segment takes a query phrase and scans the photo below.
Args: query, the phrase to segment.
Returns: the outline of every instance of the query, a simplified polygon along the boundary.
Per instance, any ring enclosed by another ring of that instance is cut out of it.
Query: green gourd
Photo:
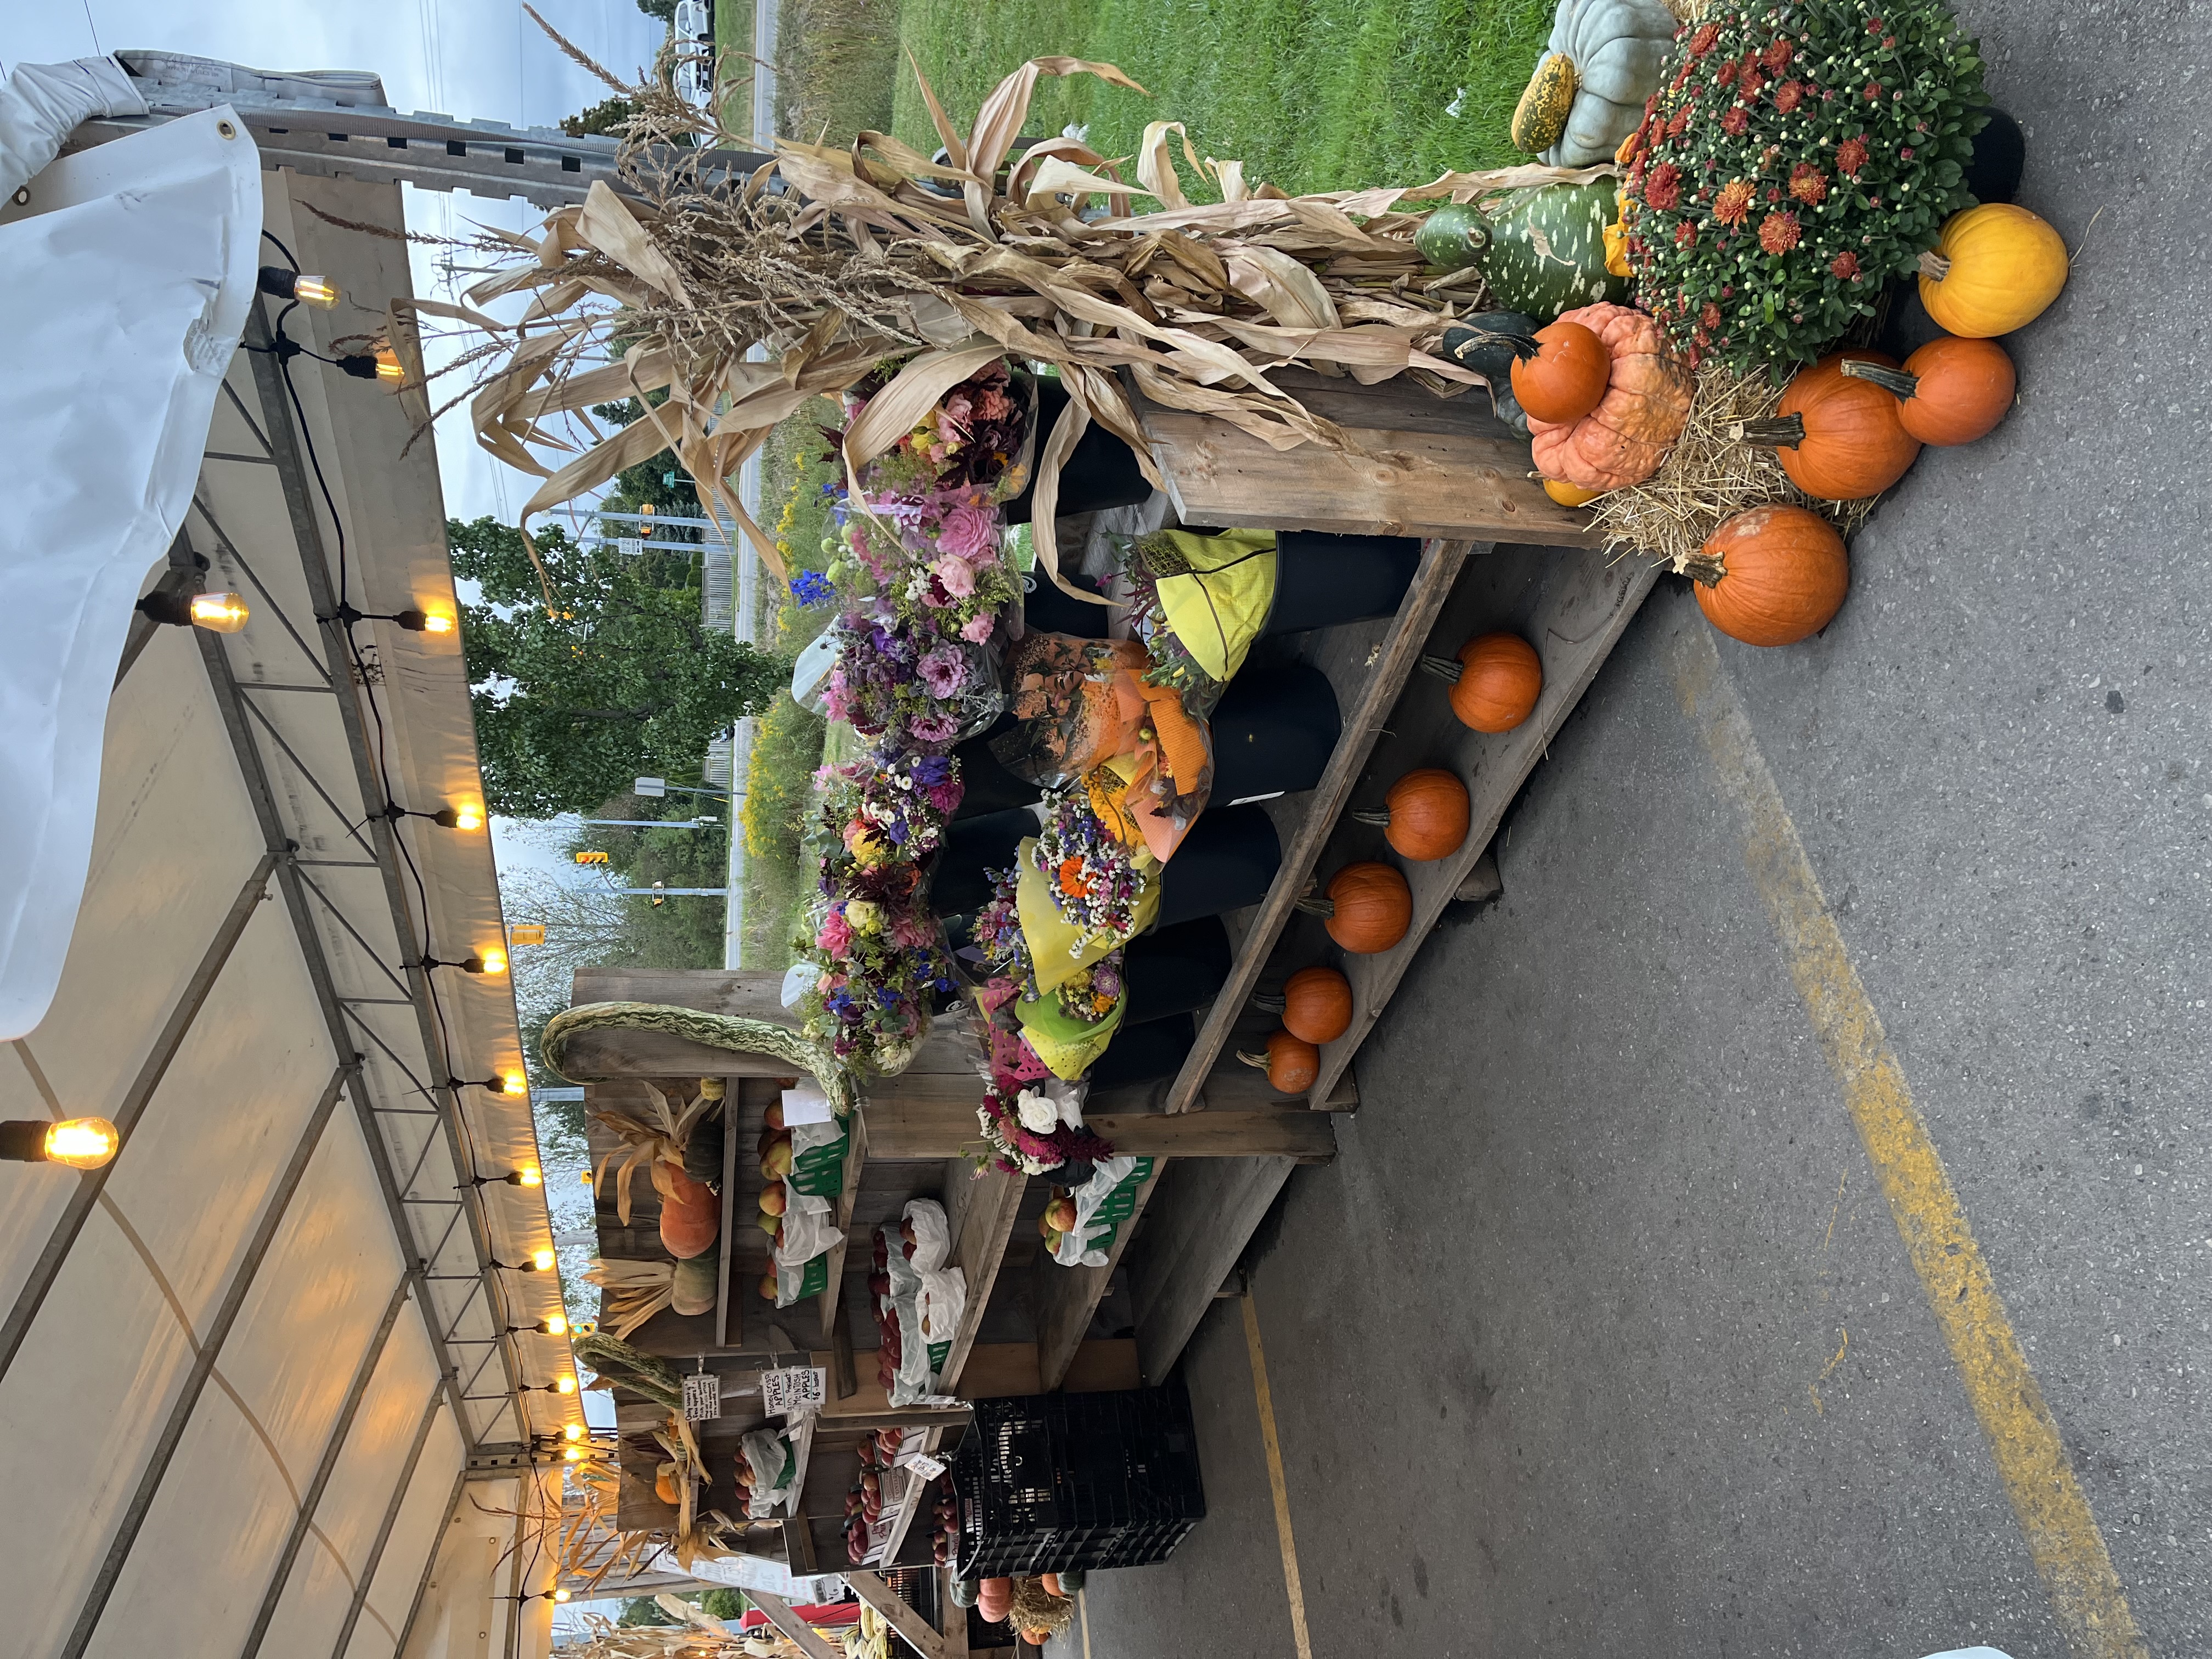
[[[1465,269],[1480,263],[1489,239],[1488,222],[1472,204],[1445,203],[1431,210],[1415,235],[1415,247],[1430,266],[1447,271]]]
[[[1617,218],[1616,181],[1606,179],[1583,185],[1550,185],[1511,192],[1489,221],[1488,247],[1481,257],[1482,273],[1494,301],[1547,324],[1565,311],[1601,301],[1625,303],[1631,285],[1629,278],[1614,276],[1607,270],[1603,230]]]
[[[719,1257],[709,1253],[677,1262],[672,1277],[671,1308],[678,1315],[693,1316],[711,1313],[716,1305],[719,1279]]]
[[[1578,84],[1575,64],[1563,53],[1553,52],[1541,58],[1516,105],[1510,125],[1510,141],[1515,149],[1528,155],[1539,154],[1559,142],[1566,127]]]

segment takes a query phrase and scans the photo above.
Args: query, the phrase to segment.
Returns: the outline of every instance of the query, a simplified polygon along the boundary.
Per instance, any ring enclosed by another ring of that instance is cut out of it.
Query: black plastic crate
[[[960,1515],[960,1539],[954,1565],[960,1578],[1145,1565],[1164,1559],[1206,1511],[1188,1394],[1178,1379],[1164,1388],[1114,1393],[981,1400],[975,1403],[975,1419],[951,1462],[951,1478]]]

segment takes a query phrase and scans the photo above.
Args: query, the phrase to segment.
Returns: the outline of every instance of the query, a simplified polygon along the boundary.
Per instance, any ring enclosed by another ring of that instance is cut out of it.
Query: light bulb
[[[556,1253],[550,1249],[544,1249],[533,1252],[532,1258],[532,1267],[538,1271],[549,1271],[554,1267],[556,1261]]]
[[[583,1425],[573,1422],[564,1425],[563,1433],[566,1439],[571,1442],[580,1441],[584,1437],[585,1429]]]
[[[565,1603],[570,1599],[571,1592],[563,1587],[554,1590],[551,1594],[551,1599],[556,1603]]]
[[[568,1376],[563,1376],[556,1379],[555,1386],[556,1392],[564,1395],[575,1393],[576,1386],[574,1377]]]
[[[292,297],[301,303],[325,310],[335,309],[340,301],[341,291],[323,276],[301,274],[292,278]]]
[[[438,611],[425,611],[422,628],[419,631],[434,635],[444,635],[453,632],[456,624],[454,617]]]
[[[544,1333],[557,1336],[567,1334],[568,1327],[567,1319],[562,1315],[556,1314],[548,1316],[542,1323]]]
[[[527,1090],[527,1079],[526,1074],[520,1071],[506,1071],[501,1073],[502,1092],[516,1095],[526,1093]]]
[[[119,1146],[119,1133],[112,1122],[101,1117],[83,1117],[57,1121],[46,1130],[43,1145],[45,1159],[84,1170],[100,1168],[112,1160]]]
[[[483,827],[484,820],[481,811],[476,808],[465,806],[456,810],[453,828],[464,831],[477,831]]]
[[[517,1185],[526,1188],[535,1188],[542,1185],[542,1171],[535,1166],[528,1166],[518,1170]]]
[[[391,349],[386,346],[379,348],[374,354],[376,375],[379,380],[389,383],[398,383],[404,380],[404,369]]]
[[[509,964],[506,951],[498,947],[487,947],[478,953],[482,966],[477,971],[495,975],[506,972]]]
[[[584,1460],[585,1451],[579,1446],[569,1446],[564,1452],[564,1461],[571,1462],[579,1462]]]
[[[250,611],[239,595],[228,592],[205,592],[192,596],[189,603],[190,620],[193,625],[215,632],[228,634],[240,631],[249,619]]]

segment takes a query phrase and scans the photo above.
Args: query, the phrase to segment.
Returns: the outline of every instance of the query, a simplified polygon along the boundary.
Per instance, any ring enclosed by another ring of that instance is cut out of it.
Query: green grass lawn
[[[752,127],[751,85],[747,78],[751,72],[750,55],[754,48],[755,0],[714,0],[713,13],[714,44],[718,53],[724,55],[720,72],[726,78],[738,78],[741,82],[724,101],[722,118],[730,130],[750,133]]]
[[[1506,138],[1509,118],[1550,29],[1550,0],[905,0],[900,33],[957,126],[964,132],[981,99],[997,81],[1031,56],[1064,54],[1114,63],[1149,90],[1149,99],[1085,76],[1042,82],[1024,131],[1042,137],[1072,122],[1090,124],[1090,146],[1105,155],[1131,155],[1148,120],[1182,120],[1200,155],[1244,160],[1248,180],[1268,180],[1291,192],[1424,182],[1444,171],[1503,164],[1515,159]],[[911,72],[902,59],[895,100],[896,135],[927,150],[938,143]]]

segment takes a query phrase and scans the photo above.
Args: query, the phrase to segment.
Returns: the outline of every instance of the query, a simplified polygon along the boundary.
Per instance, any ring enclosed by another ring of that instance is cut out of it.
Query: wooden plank
[[[1143,1378],[1157,1383],[1165,1378],[1294,1168],[1290,1158],[1265,1158],[1180,1162],[1148,1213],[1147,1225],[1132,1261],[1131,1285],[1139,1363]]]
[[[922,1659],[952,1659],[945,1640],[893,1591],[876,1571],[850,1568],[842,1575],[860,1601],[874,1609]]]
[[[1060,1388],[1116,1267],[1137,1231],[1169,1160],[1157,1159],[1152,1176],[1137,1189],[1132,1214],[1121,1224],[1103,1266],[1066,1267],[1049,1263],[1041,1267],[1036,1296],[1038,1364],[1041,1389],[1047,1393]]]
[[[848,1141],[843,1165],[843,1187],[836,1201],[834,1219],[840,1237],[830,1250],[827,1283],[819,1298],[823,1340],[830,1340],[836,1325],[851,1227],[866,1156],[869,1138],[862,1113],[856,1112],[849,1120]]]
[[[811,1526],[803,1516],[785,1517],[780,1523],[785,1543],[787,1561],[793,1576],[811,1575],[818,1571],[817,1560]]]
[[[858,1383],[854,1351],[848,1321],[835,1321],[830,1335],[831,1357],[830,1382],[836,1398],[848,1399],[857,1392]]]
[[[1410,719],[1393,718],[1394,734],[1376,753],[1371,772],[1376,789],[1415,765],[1448,766],[1465,781],[1470,792],[1471,827],[1461,852],[1447,859],[1401,865],[1413,895],[1413,922],[1405,938],[1389,951],[1343,957],[1342,967],[1352,986],[1354,1012],[1346,1033],[1322,1048],[1319,1076],[1308,1098],[1310,1105],[1326,1100],[1400,982],[1437,919],[1484,855],[1504,814],[1656,580],[1657,566],[1636,558],[1612,562],[1595,550],[1563,559],[1531,550],[1493,555],[1474,568],[1436,635],[1434,650],[1449,656],[1473,631],[1511,623],[1540,650],[1546,679],[1536,708],[1521,726],[1502,734],[1476,733],[1435,709],[1425,732]],[[1348,820],[1338,823],[1329,850],[1331,866],[1381,855],[1381,832]],[[1240,1005],[1249,987],[1235,994]]]
[[[975,1400],[1035,1395],[1043,1391],[1035,1343],[978,1344],[963,1377],[963,1397]],[[1127,1391],[1142,1386],[1136,1343],[1133,1339],[1091,1339],[1080,1342],[1061,1382],[1062,1391],[1073,1394]]]
[[[1188,1112],[1201,1106],[1201,1088],[1221,1055],[1231,1030],[1243,1009],[1356,782],[1379,733],[1474,544],[1463,541],[1431,540],[1425,547],[1415,575],[1356,705],[1344,712],[1342,734],[1294,836],[1285,847],[1280,866],[1175,1082],[1166,1106],[1172,1112]]]
[[[951,1595],[953,1575],[951,1566],[936,1568],[942,1635],[946,1659],[969,1659],[967,1608],[955,1605]]]
[[[1267,1155],[1324,1162],[1334,1155],[1334,1131],[1326,1115],[1278,1107],[1261,1110],[1215,1110],[1173,1115],[1159,1112],[1085,1114],[1085,1127],[1112,1143],[1119,1153],[1178,1158],[1245,1158]],[[974,1106],[877,1102],[866,1109],[870,1154],[900,1159],[939,1159],[957,1156],[975,1140]]]
[[[950,1264],[963,1273],[966,1297],[962,1320],[939,1374],[939,1387],[945,1394],[955,1394],[983,1322],[1025,1190],[1026,1177],[989,1170],[971,1176],[955,1150],[944,1200],[954,1239]]]
[[[1203,1109],[1282,1108],[1291,1099],[1273,1089],[1261,1071],[1243,1065],[1233,1057],[1233,1045],[1227,1045],[1200,1086]],[[1085,1101],[1086,1114],[1106,1115],[1164,1111],[1176,1079],[1165,1078],[1093,1091]],[[1356,1110],[1359,1099],[1354,1079],[1347,1073],[1329,1096],[1329,1110]]]
[[[744,1320],[742,1301],[733,1292],[732,1271],[738,1244],[736,1235],[739,1222],[749,1219],[737,1207],[742,1188],[738,1176],[740,1102],[741,1083],[726,1084],[720,1115],[724,1146],[721,1188],[723,1211],[719,1258],[715,1333],[716,1345],[724,1348],[743,1340]]]
[[[768,1591],[749,1589],[744,1593],[752,1604],[761,1609],[774,1626],[809,1659],[842,1659],[842,1654],[796,1616],[789,1601]]]
[[[1471,434],[1354,428],[1346,433],[1358,452],[1308,444],[1284,452],[1225,422],[1189,412],[1152,408],[1141,416],[1180,521],[1190,524],[1521,543],[1585,548],[1597,544],[1587,515],[1550,501],[1531,473],[1529,445],[1521,439]]]

